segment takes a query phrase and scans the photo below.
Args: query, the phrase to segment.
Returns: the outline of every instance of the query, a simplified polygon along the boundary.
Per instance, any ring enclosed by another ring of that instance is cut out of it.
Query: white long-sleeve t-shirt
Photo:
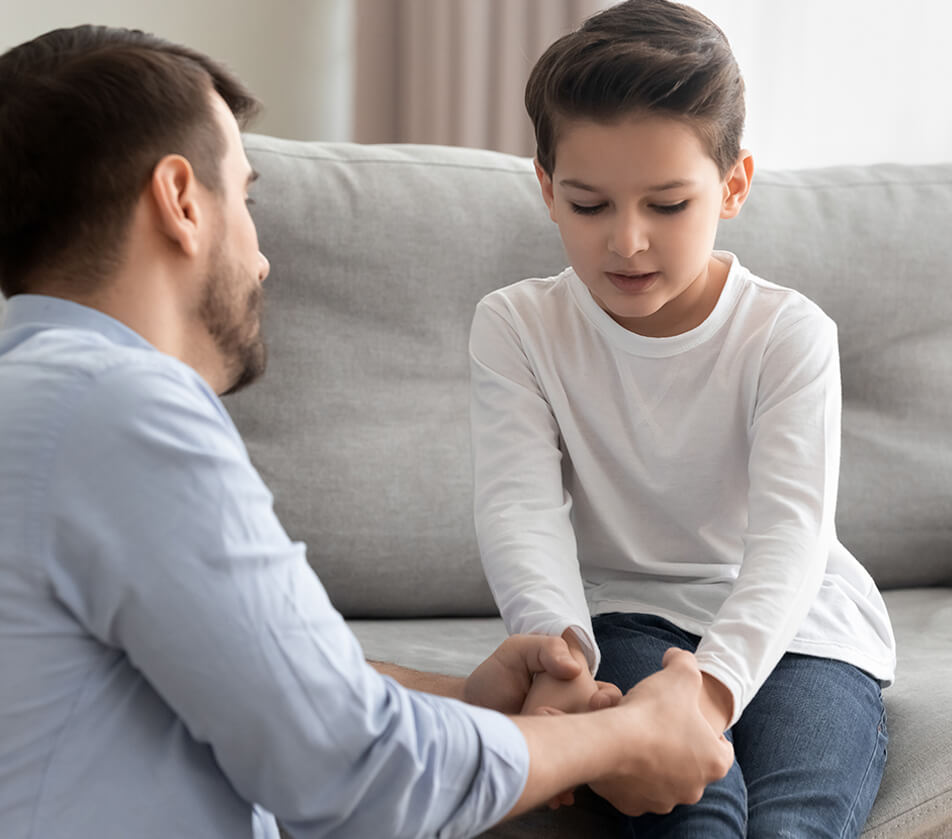
[[[476,527],[485,572],[509,631],[557,634],[574,627],[587,651],[593,671],[600,660],[589,616],[617,611],[655,614],[702,638],[696,653],[701,669],[721,681],[734,695],[732,726],[786,651],[847,661],[888,685],[895,673],[895,644],[884,602],[869,574],[837,539],[834,522],[839,469],[841,394],[836,327],[832,320],[802,294],[755,277],[729,253],[716,254],[732,264],[716,308],[700,326],[674,337],[646,338],[620,327],[597,303],[572,269],[548,279],[529,279],[491,293],[477,307],[470,338]]]

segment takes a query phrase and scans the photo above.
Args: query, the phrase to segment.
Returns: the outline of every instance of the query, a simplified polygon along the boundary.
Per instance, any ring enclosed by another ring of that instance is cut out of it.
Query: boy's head
[[[214,92],[241,123],[259,107],[257,101],[235,77],[205,55],[142,32],[96,26],[51,31],[0,56],[0,290],[7,297],[35,289],[37,281],[58,278],[75,291],[94,289],[116,267],[135,206],[157,162],[167,154],[180,154],[189,161],[198,180],[207,188],[220,193],[226,141],[213,108]]]
[[[534,66],[526,88],[525,103],[535,130],[538,163],[545,174],[552,175],[561,128],[572,119],[608,123],[634,116],[654,115],[681,119],[694,130],[722,175],[726,175],[738,159],[745,115],[744,83],[724,33],[711,21],[693,8],[663,0],[627,0],[589,18],[580,28],[553,43]]]

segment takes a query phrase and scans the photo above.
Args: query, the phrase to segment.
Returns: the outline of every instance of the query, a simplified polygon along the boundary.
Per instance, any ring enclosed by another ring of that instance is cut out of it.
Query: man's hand
[[[685,651],[672,648],[666,652],[662,670],[641,682],[625,695],[617,711],[631,710],[635,740],[629,760],[621,764],[616,771],[591,784],[592,788],[625,814],[638,815],[647,812],[666,813],[681,803],[697,803],[707,784],[724,776],[733,764],[733,749],[720,730],[715,730],[700,709],[705,696],[703,680],[693,655]]]
[[[518,714],[523,708],[536,676],[555,684],[572,684],[573,680],[587,678],[595,688],[589,692],[589,708],[596,709],[616,705],[620,699],[620,692],[614,686],[594,682],[587,670],[583,656],[577,659],[564,639],[552,636],[526,635],[514,635],[505,640],[489,658],[476,668],[464,684],[463,699],[467,702],[510,714]]]

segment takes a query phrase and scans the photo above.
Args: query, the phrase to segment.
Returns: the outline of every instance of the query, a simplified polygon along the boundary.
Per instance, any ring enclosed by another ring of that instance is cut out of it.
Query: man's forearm
[[[616,708],[581,714],[553,716],[517,716],[512,718],[526,740],[530,756],[529,774],[521,796],[506,818],[511,818],[545,803],[564,791],[585,783],[594,782],[613,773],[629,771],[642,754],[636,743],[641,739],[632,724],[631,716],[618,713]]]
[[[369,664],[382,675],[391,677],[404,687],[441,696],[462,700],[465,682],[463,678],[434,673],[422,672],[390,663],[367,660]]]

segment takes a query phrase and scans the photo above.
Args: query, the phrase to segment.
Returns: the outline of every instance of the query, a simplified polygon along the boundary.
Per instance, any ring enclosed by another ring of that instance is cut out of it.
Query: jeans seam
[[[886,712],[883,703],[880,721],[877,727],[877,734],[876,741],[865,770],[861,784],[857,787],[857,792],[853,799],[840,833],[840,839],[844,839],[853,820],[861,792],[865,787],[880,749],[885,749],[884,740],[888,740],[888,735],[883,734],[885,728]],[[864,825],[859,825],[861,832]]]

